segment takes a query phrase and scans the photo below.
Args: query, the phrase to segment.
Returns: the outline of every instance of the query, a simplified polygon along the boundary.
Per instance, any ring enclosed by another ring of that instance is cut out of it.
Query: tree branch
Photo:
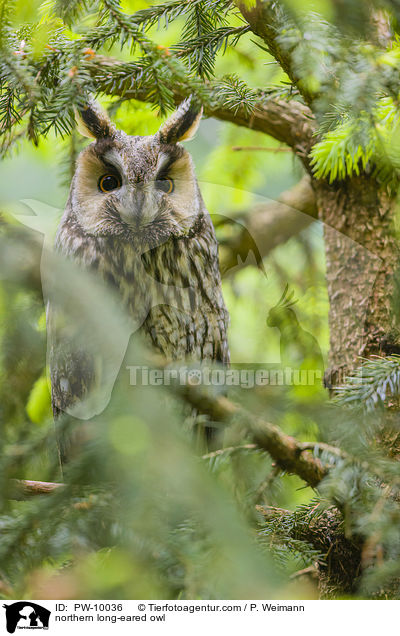
[[[16,500],[24,500],[33,496],[50,494],[65,484],[60,483],[37,481],[27,480],[13,479],[9,481],[11,486],[10,498]]]
[[[213,87],[211,83],[205,82],[201,90],[205,115],[234,123],[241,126],[262,132],[291,147],[308,168],[308,156],[314,141],[314,134],[316,127],[314,118],[309,108],[298,101],[273,98],[262,92],[253,112],[250,113],[244,105],[234,110],[227,108],[224,100],[218,97],[218,87]],[[111,81],[113,76],[119,78],[118,72],[125,66],[116,60],[102,56],[95,56],[93,60],[87,63],[86,67],[97,86],[107,94],[120,97],[125,100],[133,99],[150,102],[154,101],[154,86],[145,84],[137,79],[132,75],[130,79],[130,88],[126,89],[125,82]],[[185,84],[177,78],[172,78],[170,87],[176,105],[193,92],[193,88],[189,82]]]
[[[267,46],[269,52],[279,64],[291,81],[299,90],[305,100],[309,105],[312,101],[312,97],[302,83],[300,78],[294,72],[290,53],[280,44],[278,39],[281,29],[282,16],[278,15],[282,10],[277,2],[273,2],[270,0],[257,0],[250,2],[243,0],[238,0],[236,3],[242,15],[250,27],[251,31],[262,39]]]
[[[198,386],[194,387],[189,385],[182,386],[175,384],[174,389],[184,400],[204,414],[208,414],[214,421],[225,422],[233,420],[243,425],[258,446],[266,450],[276,462],[280,468],[288,472],[296,474],[312,487],[316,487],[327,474],[329,468],[318,459],[312,456],[308,451],[303,449],[301,443],[294,438],[286,434],[278,427],[254,415],[238,406],[223,396],[213,396]]]
[[[297,156],[301,159],[308,170],[309,164],[308,156],[315,141],[314,134],[316,129],[314,119],[308,107],[295,100],[287,101],[280,99],[274,99],[270,97],[264,97],[257,104],[253,113],[249,115],[245,109],[241,108],[236,112],[228,109],[222,104],[212,107],[206,105],[204,111],[207,116],[215,117],[220,120],[229,121],[238,125],[262,132],[291,147]]]
[[[233,146],[231,150],[236,152],[240,151],[244,151],[248,152],[251,151],[255,151],[268,152],[273,154],[280,153],[285,152],[283,153],[291,152],[291,148],[281,147],[275,147],[253,146]]]

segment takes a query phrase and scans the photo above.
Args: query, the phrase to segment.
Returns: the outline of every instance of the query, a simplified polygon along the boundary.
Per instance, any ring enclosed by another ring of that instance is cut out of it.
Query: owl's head
[[[127,240],[137,240],[149,245],[160,244],[170,237],[187,235],[201,216],[204,208],[190,155],[179,142],[191,139],[197,130],[203,109],[192,105],[190,98],[183,102],[172,116],[164,123],[156,134],[151,136],[131,136],[116,128],[96,103],[92,102],[77,114],[79,132],[95,140],[79,154],[71,189],[71,204],[74,215],[85,232],[95,236],[118,236]]]

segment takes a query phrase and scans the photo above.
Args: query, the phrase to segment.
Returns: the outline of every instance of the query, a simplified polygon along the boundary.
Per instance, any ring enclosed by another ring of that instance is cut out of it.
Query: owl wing
[[[85,428],[84,423],[71,416],[81,411],[82,405],[95,384],[96,376],[95,362],[93,357],[86,349],[82,348],[74,337],[68,322],[58,309],[49,300],[47,307],[48,364],[50,371],[52,409],[56,423],[56,433],[60,459],[62,464],[75,455],[82,442],[85,435]],[[70,416],[64,422],[62,416],[66,414]]]

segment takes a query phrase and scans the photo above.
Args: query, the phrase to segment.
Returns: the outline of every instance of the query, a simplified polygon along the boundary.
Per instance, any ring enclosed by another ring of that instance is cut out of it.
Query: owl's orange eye
[[[171,194],[174,190],[174,183],[172,179],[167,177],[166,177],[162,179],[158,179],[156,182],[156,188],[161,191],[167,194]]]
[[[112,174],[107,174],[102,176],[99,180],[98,185],[99,189],[103,192],[108,192],[118,188],[121,186],[121,181],[118,175]]]

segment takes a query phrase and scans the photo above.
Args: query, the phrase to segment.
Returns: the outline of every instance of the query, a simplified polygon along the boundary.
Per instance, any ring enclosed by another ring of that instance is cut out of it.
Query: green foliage
[[[246,85],[246,84],[242,79],[235,75],[231,75],[223,78],[216,86],[221,101],[236,114],[241,107],[243,108],[245,113],[250,114],[254,111],[257,98],[257,92]]]
[[[387,182],[397,179],[399,163],[396,156],[398,143],[398,123],[399,119],[397,107],[390,98],[382,98],[376,110],[369,116],[365,112],[357,120],[353,116],[346,116],[330,130],[326,132],[321,140],[313,146],[311,153],[311,164],[317,178],[328,178],[330,183],[336,180],[358,175],[368,169],[372,169],[379,178]]]
[[[278,510],[273,512],[260,522],[259,542],[271,549],[272,556],[280,569],[287,572],[290,561],[294,561],[292,568],[301,569],[309,566],[317,562],[324,563],[325,555],[317,550],[312,544],[294,537],[307,533],[307,529],[317,520],[324,511],[324,507],[319,500],[313,500],[310,504],[298,506],[293,513],[284,514]]]
[[[354,175],[358,175],[366,169],[374,153],[375,145],[373,140],[368,140],[370,128],[367,122],[363,123],[359,122],[356,124],[345,123],[326,133],[321,141],[313,146],[311,153],[313,167],[315,176],[320,179],[328,177],[330,184],[337,179],[341,180]]]
[[[178,57],[188,56],[189,69],[211,76],[216,54],[222,47],[226,48],[229,38],[235,43],[248,29],[244,27],[219,28],[230,3],[225,1],[216,3],[202,2],[185,3],[177,2],[148,8],[130,16],[123,12],[117,0],[104,0],[100,3],[94,2],[47,3],[43,22],[34,25],[28,24],[13,32],[11,22],[7,22],[7,16],[12,13],[12,2],[3,1],[3,32],[0,36],[2,52],[0,66],[1,87],[0,120],[3,130],[10,134],[17,124],[27,124],[24,133],[35,142],[53,128],[61,135],[71,132],[73,120],[73,106],[82,104],[88,92],[104,92],[124,94],[133,84],[153,87],[148,97],[164,113],[174,105],[170,84],[177,79],[187,85],[188,67],[178,63]],[[174,19],[182,14],[186,16],[183,36],[191,48],[180,46],[176,60],[162,47],[157,47],[144,33],[161,19]],[[130,48],[131,55],[138,45],[144,56],[133,63],[121,64],[116,68],[91,62],[95,48],[97,54],[102,47],[109,50],[118,45],[121,49]],[[65,25],[73,26],[83,13],[94,13],[101,7],[100,14],[94,25],[79,35],[68,30]],[[37,34],[44,29],[40,49],[38,49]],[[11,142],[2,144],[6,152]],[[63,19],[65,24],[57,22],[56,17]]]
[[[346,592],[353,597],[378,597],[399,573],[398,463],[393,457],[398,446],[397,403],[400,384],[400,357],[370,360],[338,390],[335,404],[328,403],[323,386],[275,386],[229,389],[228,397],[306,443],[304,451],[330,468],[317,500],[297,477],[283,473],[235,420],[224,430],[220,452],[202,457],[182,423],[182,403],[167,389],[130,387],[122,369],[112,402],[87,430],[89,441],[83,453],[60,475],[47,388],[42,298],[39,281],[40,242],[3,221],[0,258],[2,276],[0,340],[1,496],[0,595],[10,598],[55,597],[130,598],[259,598],[288,593],[288,578],[297,569],[317,564],[321,571],[332,567],[332,548],[310,535],[310,528],[326,527],[345,541],[369,548],[363,572]],[[388,42],[373,30],[364,2],[273,2],[275,22],[271,22],[277,45],[293,67],[290,80],[238,15],[235,3],[225,0],[178,0],[145,6],[143,2],[120,3],[115,0],[49,1],[40,5],[39,21],[25,2],[0,1],[0,121],[2,158],[26,139],[37,145],[48,170],[62,156],[65,183],[69,183],[81,144],[74,131],[73,106],[84,106],[89,93],[96,93],[119,126],[131,134],[153,134],[179,96],[193,95],[213,113],[220,107],[250,119],[271,99],[308,101],[319,127],[310,157],[316,177],[332,182],[365,172],[393,185],[398,174],[399,12],[398,2],[373,2],[375,9],[387,8],[394,41]],[[295,308],[303,329],[315,335],[325,356],[327,349],[327,304],[320,230],[314,227],[271,253],[265,263],[268,279],[253,266],[236,270],[223,283],[231,317],[232,360],[254,365],[280,366],[281,333],[265,321],[289,280],[299,301]],[[209,211],[243,220],[243,207],[275,196],[296,181],[302,169],[257,132],[210,121],[194,143],[194,155]],[[125,315],[111,298],[104,316],[104,297],[94,293],[92,282],[61,261],[55,265],[60,295],[67,314],[81,298],[85,328],[99,350],[109,352],[116,347]],[[26,501],[12,500],[11,478],[64,481],[67,485],[51,494]],[[28,151],[12,175],[22,189],[30,175]],[[144,353],[132,343],[126,358],[136,365]],[[256,514],[255,505],[268,509],[285,506],[284,514]],[[316,594],[295,583],[289,594],[300,596]],[[59,427],[86,426],[66,418]],[[146,98],[146,106],[131,97]]]
[[[223,0],[217,2],[177,0],[140,9],[130,15],[122,10],[117,0],[77,2],[48,2],[43,5],[41,23],[21,23],[16,30],[14,26],[15,13],[23,20],[24,12],[9,0],[2,1],[0,122],[4,134],[1,149],[4,155],[25,135],[35,143],[52,129],[62,135],[69,135],[73,126],[73,105],[83,104],[88,92],[128,97],[130,90],[146,90],[148,99],[164,114],[175,105],[171,87],[178,83],[185,94],[194,93],[203,101],[207,99],[196,78],[214,79],[218,70],[217,55],[236,48],[250,28],[238,20],[233,3]],[[398,42],[388,46],[371,40],[371,31],[365,28],[366,16],[359,20],[360,38],[350,43],[347,22],[330,2],[320,3],[320,13],[307,13],[293,1],[285,5],[288,13],[276,7],[276,36],[278,44],[290,56],[295,74],[299,79],[289,92],[293,99],[299,90],[311,95],[320,124],[321,137],[312,150],[312,162],[317,178],[326,178],[332,182],[371,168],[383,181],[393,181],[397,172],[397,136],[389,133],[396,121],[398,74]],[[247,115],[252,113],[260,96],[242,77],[231,74],[216,78],[214,95],[236,114],[241,107]],[[183,19],[180,39],[168,48],[156,45],[152,39],[155,27],[168,26]],[[118,47],[133,54],[138,46],[140,57],[106,65],[93,54],[117,51]],[[88,28],[75,26],[83,16],[89,16]],[[398,7],[388,2],[387,7],[397,16]],[[390,100],[391,116],[383,114]],[[274,86],[275,92],[284,91],[283,84]],[[354,2],[355,11],[362,11],[361,4]]]
[[[60,17],[66,24],[71,25],[85,14],[91,12],[93,13],[98,10],[99,2],[95,0],[69,0],[66,2],[62,0],[53,0],[49,3],[49,7],[53,10],[55,15]]]

